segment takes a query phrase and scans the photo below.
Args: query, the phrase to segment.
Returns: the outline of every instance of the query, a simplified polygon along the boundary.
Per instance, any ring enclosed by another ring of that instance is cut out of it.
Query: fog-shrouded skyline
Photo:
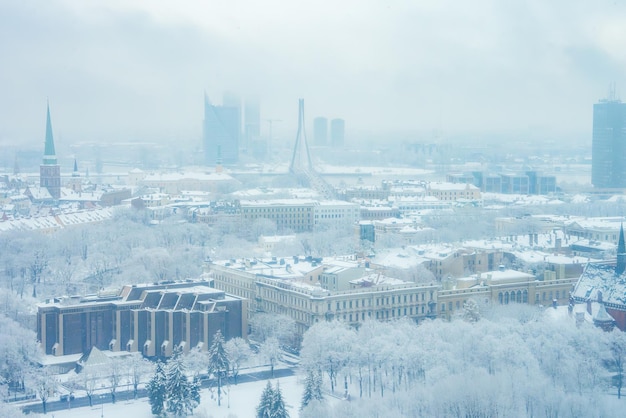
[[[297,125],[297,99],[306,98],[307,129],[311,135],[314,116],[346,119],[346,138],[356,134],[442,131],[456,133],[512,133],[561,137],[591,137],[592,105],[607,94],[609,83],[616,82],[618,94],[626,98],[626,4],[612,1],[511,1],[479,0],[472,2],[438,1],[341,1],[293,2],[244,0],[229,2],[118,0],[85,2],[76,0],[0,2],[0,145],[42,144],[44,136],[46,102],[49,98],[56,137],[67,141],[200,140],[202,133],[203,97],[205,90],[212,101],[220,104],[224,90],[236,91],[240,96],[260,99],[262,120],[273,118],[284,120],[273,129],[291,136]],[[263,121],[262,133],[267,134],[268,125]]]

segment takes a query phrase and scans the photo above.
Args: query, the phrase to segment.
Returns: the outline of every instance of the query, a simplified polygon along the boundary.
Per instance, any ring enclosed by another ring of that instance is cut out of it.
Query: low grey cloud
[[[28,143],[42,140],[46,98],[50,98],[55,132],[68,141],[92,141],[200,139],[203,90],[218,104],[224,90],[235,90],[243,96],[259,96],[264,118],[283,118],[279,128],[286,133],[295,128],[298,97],[305,97],[309,119],[317,115],[345,118],[349,134],[383,134],[391,132],[532,132],[547,135],[585,135],[591,131],[591,105],[604,95],[610,82],[626,86],[626,61],[620,47],[626,43],[626,7],[613,2],[553,1],[398,1],[293,2],[241,0],[230,2],[99,1],[91,2],[53,0],[46,2],[0,2],[0,143]]]

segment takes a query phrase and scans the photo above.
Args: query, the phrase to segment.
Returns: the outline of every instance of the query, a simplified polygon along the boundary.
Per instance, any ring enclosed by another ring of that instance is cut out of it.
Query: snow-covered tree
[[[270,381],[268,380],[266,385],[262,393],[261,398],[257,406],[256,411],[256,418],[271,418],[272,405],[273,397],[273,388]]]
[[[124,373],[124,368],[123,361],[118,358],[113,358],[107,367],[109,388],[111,395],[112,404],[116,402],[116,395],[117,389],[120,384],[122,377]]]
[[[35,387],[37,395],[38,395],[41,401],[44,414],[48,413],[47,412],[47,405],[48,399],[56,393],[58,385],[57,377],[48,370],[44,368],[45,369],[41,370],[34,374]]]
[[[280,385],[277,381],[276,387],[273,391],[272,402],[272,409],[271,418],[289,418],[289,413],[287,412],[286,407],[280,386]]]
[[[185,364],[187,365],[188,369],[193,375],[194,377],[198,377],[207,370],[208,358],[208,352],[202,350],[200,346],[196,346],[188,351],[185,356]]]
[[[304,336],[302,345],[301,356],[301,364],[306,369],[312,369],[319,368],[327,373],[331,384],[331,390],[333,393],[337,383],[337,377],[342,368],[345,367],[350,357],[349,351],[354,344],[354,331],[350,329],[346,323],[339,321],[332,321],[330,322],[321,322],[310,328]]]
[[[227,353],[232,374],[235,384],[237,384],[238,375],[241,367],[250,357],[252,353],[249,345],[243,338],[235,337],[226,342],[224,347]]]
[[[218,406],[221,405],[222,387],[222,380],[227,377],[229,366],[229,360],[224,345],[224,339],[220,330],[218,330],[213,337],[213,340],[208,352],[208,358],[209,362],[208,367],[208,373],[213,375],[217,385],[217,396]]]
[[[256,409],[256,418],[289,418],[289,414],[286,409],[280,386],[277,384],[276,388],[273,388],[269,379],[262,393],[260,401]]]
[[[260,357],[266,362],[270,365],[271,375],[273,379],[274,376],[274,371],[275,367],[278,362],[282,357],[282,352],[277,338],[273,337],[269,337],[261,344],[259,352]]]
[[[624,381],[624,370],[626,363],[626,336],[621,330],[614,330],[609,337],[609,346],[611,354],[613,366],[613,370],[615,374],[613,378],[613,384],[617,387],[618,399],[621,399],[621,391]]]
[[[6,336],[0,339],[0,374],[0,381],[4,381],[10,387],[16,389],[23,390],[25,385],[25,380],[28,374],[34,367],[39,358],[40,354],[36,339],[35,333],[30,330],[23,327],[17,322],[1,313],[0,316],[0,335]]]
[[[159,416],[164,413],[167,390],[166,383],[166,376],[163,364],[164,363],[158,362],[153,376],[147,386],[149,401],[152,414]]]
[[[124,360],[124,367],[128,370],[129,374],[133,387],[133,396],[135,400],[137,398],[138,388],[139,384],[143,381],[144,377],[149,374],[153,371],[153,364],[141,356],[139,355],[133,355]]]
[[[463,317],[465,321],[472,322],[477,322],[480,318],[480,309],[478,304],[475,300],[470,298],[463,304]]]
[[[301,410],[305,409],[311,402],[315,401],[319,402],[323,400],[322,387],[322,378],[321,373],[317,370],[307,370],[305,381],[305,386],[301,402]]]
[[[288,346],[295,348],[298,344],[297,338],[296,323],[291,317],[281,314],[257,313],[251,319],[252,334],[250,338],[262,344],[267,338],[274,337],[279,341],[279,345]]]
[[[174,416],[179,417],[192,413],[199,403],[199,393],[197,388],[194,388],[196,381],[190,382],[186,375],[186,370],[183,359],[181,347],[175,347],[173,355],[167,363],[165,375],[165,385],[167,396],[167,411]]]

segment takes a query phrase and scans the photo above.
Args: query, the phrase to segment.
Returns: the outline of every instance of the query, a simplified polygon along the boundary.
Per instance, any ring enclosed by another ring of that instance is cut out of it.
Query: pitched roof
[[[594,301],[598,301],[598,292],[601,292],[602,303],[620,306],[626,310],[626,274],[616,275],[614,264],[588,263],[575,286],[572,296],[580,302],[584,302],[588,300]]]
[[[89,367],[99,367],[108,365],[112,361],[105,354],[96,347],[92,345],[92,348],[79,359],[77,363],[80,367],[84,368]]]

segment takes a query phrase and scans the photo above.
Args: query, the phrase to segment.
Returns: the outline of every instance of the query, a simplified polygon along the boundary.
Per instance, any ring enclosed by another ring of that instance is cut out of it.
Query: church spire
[[[51,122],[49,103],[47,103],[47,115],[46,128],[45,143],[43,161],[43,165],[56,165],[57,163]]]
[[[621,275],[626,269],[626,246],[624,237],[623,222],[620,226],[620,232],[617,250],[617,258],[616,271],[616,275]]]

